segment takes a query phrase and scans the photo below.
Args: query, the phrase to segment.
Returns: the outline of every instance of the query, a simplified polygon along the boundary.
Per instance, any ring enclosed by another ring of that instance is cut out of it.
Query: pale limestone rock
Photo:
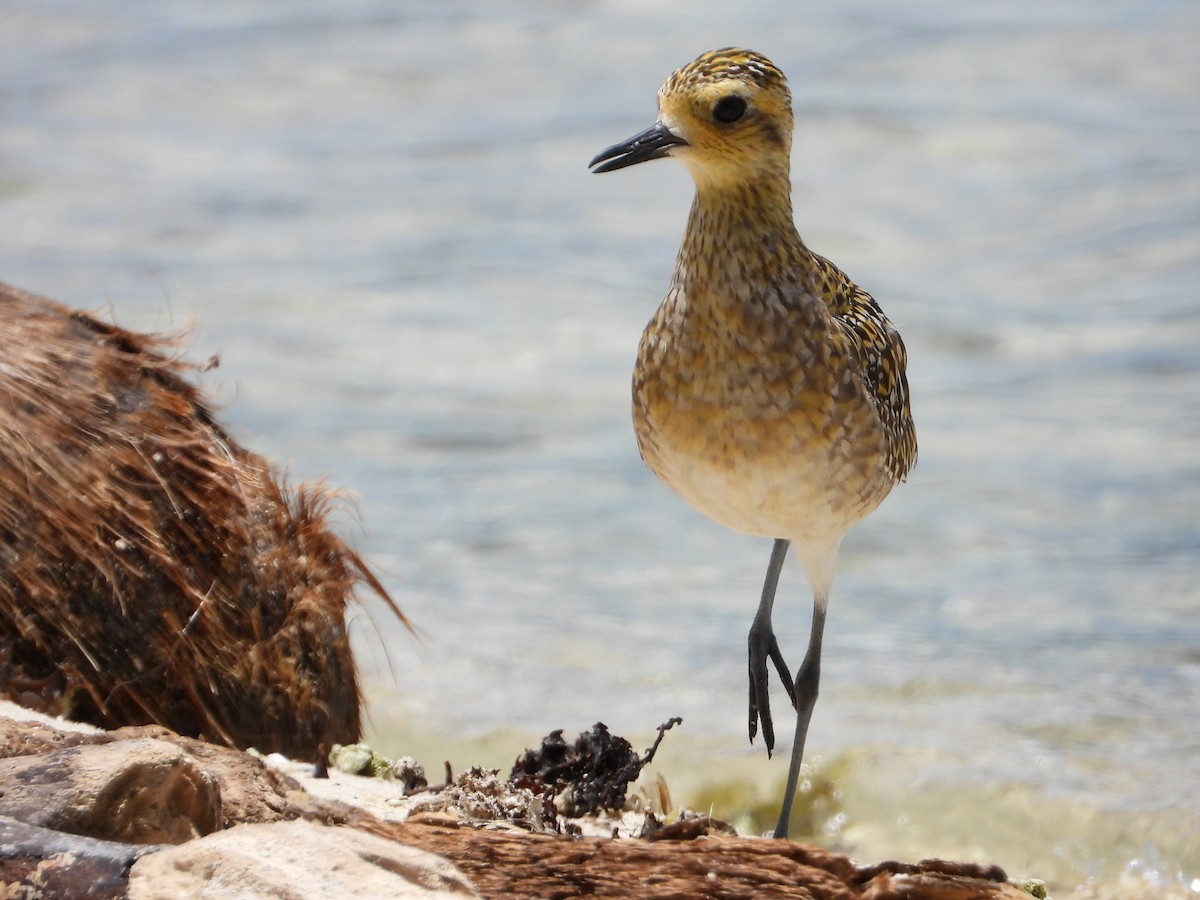
[[[173,897],[179,900],[225,897],[301,900],[324,900],[335,897],[390,898],[479,897],[462,872],[439,856],[353,829],[322,826],[302,820],[238,826],[140,859],[130,871],[129,900]]]

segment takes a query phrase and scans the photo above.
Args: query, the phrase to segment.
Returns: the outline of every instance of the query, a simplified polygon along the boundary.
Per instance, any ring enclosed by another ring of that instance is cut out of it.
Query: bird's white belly
[[[856,496],[847,496],[844,479],[847,474],[828,459],[813,460],[795,456],[788,459],[786,466],[773,465],[764,461],[718,462],[678,455],[656,460],[655,473],[696,509],[715,521],[736,531],[763,536],[801,540],[812,537],[840,536],[865,514]]]

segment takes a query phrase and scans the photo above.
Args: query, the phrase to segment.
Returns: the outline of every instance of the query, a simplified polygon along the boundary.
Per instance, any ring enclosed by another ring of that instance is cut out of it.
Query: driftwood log
[[[582,896],[619,900],[634,897],[652,900],[775,898],[793,900],[1020,900],[1029,896],[1006,881],[1004,872],[997,867],[932,860],[912,864],[889,862],[862,868],[843,855],[786,840],[748,838],[681,829],[677,839],[663,838],[654,841],[581,838],[468,828],[449,821],[415,821],[407,824],[357,825],[376,834],[438,854],[458,866],[484,898],[543,898],[557,900]]]
[[[407,622],[358,555],[327,527],[332,495],[319,486],[287,487],[269,462],[242,447],[221,428],[173,342],[129,331],[27,292],[0,284],[0,694],[25,706],[106,727],[158,723],[186,735],[312,760],[321,745],[353,742],[360,737],[360,696],[346,628],[346,609],[358,587],[373,591]]]

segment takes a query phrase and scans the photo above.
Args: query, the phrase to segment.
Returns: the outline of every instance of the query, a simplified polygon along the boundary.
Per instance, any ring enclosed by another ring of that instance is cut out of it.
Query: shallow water
[[[424,635],[416,644],[376,612],[356,624],[363,656],[382,667],[370,689],[377,721],[464,738],[507,726],[529,736],[603,720],[619,733],[645,733],[673,714],[686,722],[669,740],[713,739],[720,766],[761,757],[744,749],[744,641],[770,547],[710,524],[657,484],[638,459],[628,420],[628,377],[639,333],[665,288],[692,189],[683,169],[663,162],[597,178],[585,170],[594,152],[650,124],[660,80],[702,50],[735,42],[767,52],[790,76],[798,114],[793,176],[801,234],[876,296],[906,337],[921,458],[910,480],[846,540],[832,602],[823,690],[810,739],[815,755],[859,760],[860,776],[929,788],[943,806],[930,813],[973,829],[987,857],[1036,871],[1017,834],[991,828],[978,799],[1010,788],[1029,798],[1028,820],[1059,811],[1044,866],[1071,856],[1059,890],[1080,872],[1161,893],[1200,884],[1200,513],[1200,8],[1192,2],[829,4],[817,9],[776,4],[584,4],[178,3],[9,0],[0,18],[0,278],[149,330],[193,326],[194,358],[222,357],[209,382],[239,438],[305,477],[325,476],[358,496],[345,524]],[[776,620],[794,666],[803,652],[810,604],[798,566],[786,570]],[[886,804],[858,804],[858,826],[885,825]]]

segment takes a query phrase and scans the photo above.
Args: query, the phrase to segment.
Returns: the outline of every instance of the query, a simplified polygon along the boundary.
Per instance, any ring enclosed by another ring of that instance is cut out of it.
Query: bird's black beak
[[[647,161],[666,157],[673,146],[687,145],[686,141],[672,132],[663,123],[659,122],[653,126],[625,141],[608,148],[597,155],[588,165],[595,174],[613,171]]]

